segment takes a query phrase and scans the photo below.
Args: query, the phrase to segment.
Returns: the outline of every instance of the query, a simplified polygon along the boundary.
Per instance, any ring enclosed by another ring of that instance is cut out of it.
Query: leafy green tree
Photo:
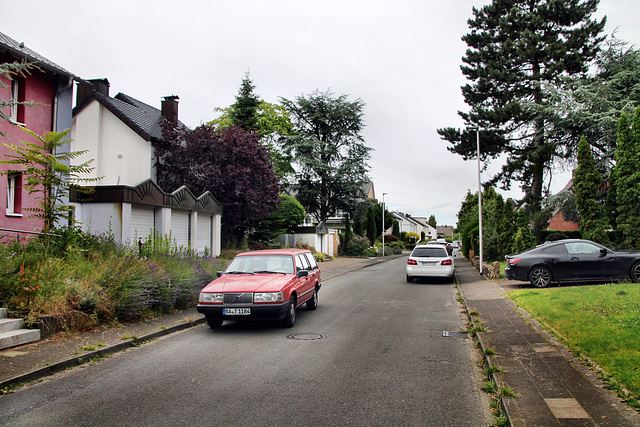
[[[638,201],[640,197],[640,107],[637,107],[633,122],[633,133],[630,127],[626,112],[621,115],[618,126],[617,148],[615,152],[616,167],[615,172],[616,199],[618,211],[617,222],[617,229],[622,237],[621,248],[634,249],[640,248],[640,205]]]
[[[577,0],[569,2],[558,0],[496,0],[480,9],[473,8],[474,17],[468,21],[472,31],[462,37],[469,47],[463,59],[462,73],[472,82],[462,87],[463,96],[471,111],[458,113],[467,126],[477,126],[481,131],[481,155],[484,160],[504,156],[506,162],[490,183],[500,182],[507,190],[513,182],[519,182],[524,192],[527,209],[535,220],[534,227],[536,238],[540,241],[543,217],[536,216],[541,210],[545,177],[550,178],[554,159],[562,156],[564,146],[550,137],[556,107],[548,95],[548,88],[562,85],[562,77],[583,75],[598,51],[605,19],[599,21],[591,19],[599,0]],[[453,128],[444,128],[437,130],[442,138],[454,145],[448,149],[468,159],[476,157],[476,133]]]
[[[478,231],[479,224],[478,211],[478,193],[473,194],[468,190],[464,200],[458,213],[458,221],[457,226],[460,231],[460,236],[462,243],[462,249],[464,256],[468,258],[470,250],[478,251],[478,247],[477,244],[479,240]]]
[[[276,211],[272,214],[272,218],[275,220],[278,227],[289,231],[304,222],[306,215],[306,213],[302,205],[298,202],[296,198],[290,195],[284,194],[280,194],[280,203]]]
[[[603,244],[608,243],[607,231],[608,227],[605,216],[600,189],[602,182],[602,178],[600,174],[596,169],[591,147],[587,141],[586,137],[583,136],[580,140],[578,147],[578,166],[574,174],[574,186],[576,205],[580,218],[580,230],[582,237]]]
[[[516,231],[513,206],[512,201],[508,200],[504,203],[501,219],[500,217],[499,230],[497,244],[497,248],[500,259],[501,258],[514,252],[513,247],[513,242]]]
[[[492,188],[488,188],[483,195],[483,247],[483,257],[488,261],[502,260],[498,250],[499,226],[503,215],[504,205],[504,198]]]
[[[85,154],[88,150],[69,152],[58,152],[60,147],[71,142],[67,138],[70,133],[71,128],[60,132],[50,131],[41,136],[32,131],[20,126],[22,130],[34,138],[37,142],[29,142],[21,141],[22,146],[3,142],[4,146],[10,148],[15,154],[6,154],[6,160],[0,160],[1,164],[13,166],[20,170],[23,176],[23,187],[30,194],[35,194],[35,199],[39,201],[37,207],[24,209],[33,212],[32,217],[43,221],[43,232],[46,236],[61,220],[70,216],[72,210],[71,206],[63,204],[68,197],[71,189],[84,193],[90,193],[93,189],[80,186],[80,183],[91,183],[99,181],[102,177],[94,178],[86,178],[86,174],[90,173],[95,169],[91,165],[93,159],[77,165],[69,165],[70,161]],[[0,171],[0,174],[10,174],[11,171]]]
[[[306,214],[304,208],[293,196],[285,194],[280,194],[280,200],[276,209],[270,216],[256,223],[256,228],[251,237],[255,240],[265,243],[268,242],[276,242],[280,235],[291,231],[297,226],[303,224]]]
[[[513,237],[513,250],[516,254],[532,248],[536,245],[536,239],[528,222],[527,216],[524,210],[519,210],[516,214],[516,231]]]
[[[298,199],[309,213],[318,221],[324,221],[342,211],[352,212],[357,202],[365,197],[363,187],[369,180],[367,174],[371,148],[365,145],[361,133],[363,126],[362,120],[364,104],[360,99],[349,101],[346,94],[335,97],[332,92],[315,92],[307,96],[303,95],[299,96],[293,101],[282,98],[281,102],[290,114],[295,132],[285,137],[285,150],[294,157],[296,166],[295,185]]]
[[[436,217],[433,215],[431,215],[428,219],[427,224],[434,228],[437,228],[437,224]]]

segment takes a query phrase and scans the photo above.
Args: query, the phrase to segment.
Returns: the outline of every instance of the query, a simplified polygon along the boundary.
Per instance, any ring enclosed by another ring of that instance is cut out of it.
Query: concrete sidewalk
[[[2,389],[40,379],[47,376],[84,363],[90,360],[106,356],[163,336],[205,323],[204,317],[194,309],[189,309],[162,316],[146,321],[99,328],[94,331],[69,334],[60,333],[49,339],[0,351],[0,394]],[[323,283],[340,275],[406,255],[393,255],[382,258],[338,258],[320,264]]]
[[[468,310],[477,310],[479,319],[489,331],[478,333],[482,349],[491,348],[497,355],[487,357],[486,364],[501,366],[504,372],[494,375],[499,386],[509,386],[519,397],[503,399],[503,406],[512,426],[548,426],[552,425],[573,426],[640,426],[640,415],[617,398],[613,392],[606,390],[598,379],[596,373],[586,368],[555,339],[546,332],[538,323],[506,297],[502,284],[509,286],[506,282],[484,280],[469,262],[459,257],[455,267],[459,287]]]

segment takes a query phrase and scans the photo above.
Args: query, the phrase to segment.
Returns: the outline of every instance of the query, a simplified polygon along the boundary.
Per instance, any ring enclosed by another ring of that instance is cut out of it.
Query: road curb
[[[514,403],[512,402],[513,398],[498,397],[501,412],[506,416],[509,426],[515,427],[524,426],[524,424],[518,422],[511,416],[515,411]],[[480,350],[483,360],[483,365],[486,369],[490,366],[500,367],[496,357],[493,355],[484,354],[488,347],[486,342],[482,340],[481,332],[477,332],[472,338],[476,340],[479,351]],[[469,325],[473,325],[474,318],[471,314],[462,287],[458,285],[457,278],[456,280],[456,286],[461,296],[463,305],[469,321]],[[508,386],[507,384],[498,373],[492,373],[491,378],[496,386],[497,391]]]
[[[205,323],[205,317],[199,319],[186,321],[182,323],[142,335],[142,336],[124,340],[121,343],[109,345],[99,349],[74,356],[38,369],[16,376],[0,382],[0,390],[20,384],[37,381],[43,378],[68,369],[82,365],[98,357],[103,357],[135,347],[161,337],[177,332]]]

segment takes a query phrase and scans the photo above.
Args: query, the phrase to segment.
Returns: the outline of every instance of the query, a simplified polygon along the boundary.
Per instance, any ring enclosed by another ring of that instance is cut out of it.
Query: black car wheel
[[[318,291],[315,287],[312,298],[306,302],[306,306],[308,310],[314,310],[317,308],[318,304]]]
[[[291,296],[287,310],[287,314],[286,315],[282,320],[282,325],[289,328],[294,326],[295,325],[296,313],[296,300],[294,296]]]
[[[640,282],[640,262],[637,262],[632,266],[630,274],[630,277],[633,283],[634,281],[635,283]]]
[[[223,322],[223,319],[210,317],[211,316],[206,316],[206,320],[208,325],[211,329],[217,329],[221,327]]]
[[[410,283],[413,282],[413,278],[408,275],[406,275],[406,282]]]
[[[529,275],[529,280],[532,286],[539,288],[545,288],[549,286],[551,282],[551,272],[547,268],[543,267],[536,267],[532,269]]]

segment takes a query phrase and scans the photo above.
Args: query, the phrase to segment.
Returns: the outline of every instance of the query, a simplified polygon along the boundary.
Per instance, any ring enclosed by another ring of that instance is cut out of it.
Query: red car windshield
[[[267,273],[290,274],[294,274],[294,270],[293,259],[291,255],[266,254],[237,256],[231,263],[224,274],[254,274]]]

